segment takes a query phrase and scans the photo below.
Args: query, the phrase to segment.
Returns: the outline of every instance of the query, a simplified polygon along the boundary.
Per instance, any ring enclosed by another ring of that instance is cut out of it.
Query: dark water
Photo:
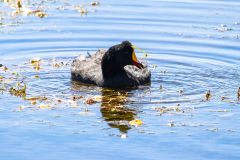
[[[24,12],[14,16],[15,8],[10,6],[16,2],[8,2],[0,1],[0,53],[1,57],[0,63],[8,67],[7,71],[0,70],[0,76],[5,77],[0,82],[1,87],[0,102],[0,159],[14,159],[18,160],[37,159],[161,159],[240,159],[240,138],[239,133],[240,107],[237,96],[240,73],[239,69],[240,51],[239,41],[240,35],[240,2],[236,0],[163,0],[116,1],[110,0],[100,1],[100,5],[96,6],[87,5],[91,1],[49,0],[43,1],[24,1],[23,6],[27,8],[44,10],[48,17],[40,18],[33,14],[28,15]],[[107,48],[112,45],[119,43],[124,40],[128,40],[146,52],[147,58],[143,51],[136,50],[138,57],[147,62],[152,72],[152,83],[148,86],[141,86],[137,89],[131,90],[108,90],[93,86],[84,86],[70,81],[70,63],[79,54],[93,53],[100,48]],[[26,96],[11,95],[9,91],[18,82],[27,84]],[[85,103],[86,98],[102,95],[103,101],[90,105]],[[36,72],[29,60],[37,57],[41,57],[40,70]],[[140,119],[144,124],[137,127],[128,125],[130,120]],[[37,100],[35,105],[25,97],[44,97],[48,99]],[[88,13],[81,14],[77,10],[83,4]],[[211,93],[210,100],[206,101],[206,94],[209,89]]]

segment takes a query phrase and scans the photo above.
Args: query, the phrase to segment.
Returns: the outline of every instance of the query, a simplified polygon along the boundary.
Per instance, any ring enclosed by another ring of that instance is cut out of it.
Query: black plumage
[[[124,41],[120,44],[110,47],[107,51],[101,50],[97,51],[97,53],[93,55],[88,57],[84,57],[80,56],[75,59],[72,64],[71,68],[71,72],[72,80],[79,81],[83,83],[90,84],[95,84],[102,87],[117,88],[132,87],[149,83],[150,82],[151,74],[147,67],[141,64],[136,58],[135,54],[134,49],[129,41]]]

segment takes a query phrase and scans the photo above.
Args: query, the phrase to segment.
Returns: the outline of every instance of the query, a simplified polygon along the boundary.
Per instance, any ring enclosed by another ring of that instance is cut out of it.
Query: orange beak
[[[145,68],[143,66],[138,60],[134,51],[133,50],[132,55],[133,64],[140,69],[141,69]]]

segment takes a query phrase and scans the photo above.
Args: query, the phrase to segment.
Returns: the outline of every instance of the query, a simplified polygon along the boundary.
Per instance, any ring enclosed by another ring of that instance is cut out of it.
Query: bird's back
[[[105,51],[101,50],[100,49],[97,53],[89,57],[81,56],[81,55],[74,60],[71,67],[71,72],[72,80],[74,80],[82,82],[88,84],[96,84],[101,86],[103,82],[102,72],[101,68],[101,64],[102,56],[104,55]]]

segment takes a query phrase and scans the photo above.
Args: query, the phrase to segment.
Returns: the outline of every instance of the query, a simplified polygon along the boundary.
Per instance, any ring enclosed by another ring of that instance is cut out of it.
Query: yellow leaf
[[[32,103],[30,104],[35,105],[37,103],[36,100],[34,100],[30,102]]]
[[[33,64],[40,62],[42,60],[39,58],[34,58],[29,61]]]
[[[38,100],[47,100],[47,98],[45,97],[38,96],[36,97],[26,97],[25,100],[35,101]]]
[[[137,119],[133,120],[128,123],[133,126],[139,126],[143,124],[143,122],[141,120]]]
[[[48,15],[42,11],[38,11],[40,12],[36,12],[35,15],[36,16],[42,18],[46,17]]]
[[[41,70],[40,69],[40,65],[38,64],[34,66],[34,69],[37,71]]]
[[[51,107],[50,106],[45,104],[42,104],[38,106],[38,108],[43,109],[51,109]]]

